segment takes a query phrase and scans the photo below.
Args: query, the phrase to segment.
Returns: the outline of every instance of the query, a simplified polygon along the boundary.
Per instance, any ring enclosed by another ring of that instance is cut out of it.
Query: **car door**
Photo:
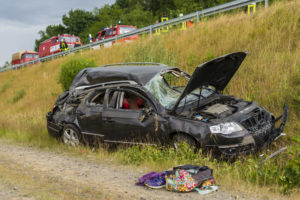
[[[135,143],[139,142],[146,143],[151,143],[155,142],[157,138],[156,134],[157,130],[157,124],[155,121],[157,116],[150,102],[144,97],[135,91],[127,90],[109,90],[109,94],[113,93],[110,103],[104,103],[103,112],[102,114],[103,128],[105,131],[104,141],[110,142],[125,143]],[[140,109],[133,108],[125,109],[123,108],[124,96],[127,93],[131,93],[129,94],[135,95],[143,100],[145,104],[145,107]]]
[[[113,28],[109,28],[111,29],[106,29],[105,35],[105,39],[112,37]],[[112,41],[104,43],[104,47],[108,47],[112,46]]]
[[[88,95],[86,99],[78,106],[76,115],[77,115],[78,122],[80,126],[83,135],[84,134],[91,135],[104,136],[102,126],[102,117],[103,105],[105,94],[105,90],[97,90]]]

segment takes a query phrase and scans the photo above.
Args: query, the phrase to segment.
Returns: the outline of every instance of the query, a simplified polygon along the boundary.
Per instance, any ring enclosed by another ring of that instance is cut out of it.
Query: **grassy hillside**
[[[62,91],[61,87],[57,82],[61,65],[69,59],[80,57],[94,59],[98,65],[111,63],[144,61],[159,62],[177,66],[191,73],[198,64],[224,54],[236,51],[248,51],[248,56],[224,92],[249,100],[255,100],[262,106],[273,112],[277,116],[281,115],[284,102],[288,103],[290,109],[288,121],[285,131],[289,136],[273,144],[275,149],[284,145],[298,145],[292,139],[299,136],[300,126],[298,111],[300,91],[299,87],[300,67],[300,9],[300,0],[277,3],[266,9],[258,9],[257,13],[249,15],[243,13],[222,15],[208,20],[193,28],[183,31],[175,30],[163,35],[150,37],[143,37],[138,41],[127,44],[122,44],[103,49],[86,51],[79,54],[68,56],[51,61],[17,70],[0,73],[0,97],[2,101],[0,105],[0,136],[23,142],[28,142],[41,146],[51,146],[57,143],[47,135],[45,115],[52,107],[57,97]],[[246,171],[241,170],[236,178],[238,182],[230,181],[231,184],[238,185],[246,179],[245,183],[251,182],[249,177],[240,175]],[[234,169],[226,164],[228,176],[232,176]],[[216,168],[221,169],[225,164],[214,164]],[[288,161],[281,157],[278,162],[283,163]],[[267,184],[269,180],[262,184]]]
[[[177,66],[191,73],[198,64],[224,54],[236,51],[248,51],[248,55],[241,67],[230,83],[225,92],[249,100],[254,100],[277,115],[281,115],[283,103],[287,102],[290,108],[290,113],[287,128],[288,135],[296,135],[299,127],[297,112],[294,108],[293,98],[297,93],[297,86],[296,76],[300,69],[300,59],[299,55],[300,49],[300,20],[299,1],[276,4],[266,10],[259,10],[255,15],[248,15],[244,13],[220,16],[203,23],[199,26],[185,31],[175,31],[159,36],[142,38],[138,41],[130,44],[122,44],[109,48],[89,51],[79,54],[69,56],[18,70],[0,73],[0,96],[2,100],[0,118],[0,129],[9,129],[21,131],[27,130],[31,133],[32,129],[44,132],[45,126],[45,113],[50,110],[58,94],[62,92],[61,86],[57,83],[60,66],[69,59],[80,56],[94,59],[98,65],[110,63],[145,61],[158,62]]]

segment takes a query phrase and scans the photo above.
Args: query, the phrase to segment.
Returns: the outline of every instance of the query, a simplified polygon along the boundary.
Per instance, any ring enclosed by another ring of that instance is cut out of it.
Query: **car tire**
[[[63,129],[61,137],[62,142],[67,145],[74,146],[79,146],[83,144],[82,141],[82,136],[78,129],[74,125],[70,124],[66,124]]]
[[[192,137],[186,134],[182,133],[178,133],[174,135],[172,139],[172,143],[175,149],[179,148],[178,147],[178,143],[182,143],[185,142],[192,148],[196,151],[198,150],[198,146],[196,140]]]

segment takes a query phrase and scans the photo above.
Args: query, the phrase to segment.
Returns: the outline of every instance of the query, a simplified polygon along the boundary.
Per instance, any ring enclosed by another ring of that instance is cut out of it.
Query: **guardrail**
[[[85,49],[89,49],[93,47],[98,46],[105,43],[116,41],[123,38],[129,37],[134,35],[138,35],[148,33],[152,36],[152,33],[157,29],[165,28],[166,27],[184,22],[192,19],[196,19],[198,24],[201,20],[201,18],[228,11],[238,8],[246,6],[250,4],[261,2],[265,1],[265,7],[269,6],[268,5],[268,0],[238,0],[220,5],[199,11],[177,18],[171,19],[167,21],[152,25],[142,28],[120,35],[106,39],[91,43],[74,48],[70,49],[67,51],[62,52],[43,57],[38,59],[21,64],[15,65],[8,67],[0,69],[0,73],[6,71],[14,69],[18,69],[28,65],[53,59],[60,56],[68,54],[72,52],[80,51]]]

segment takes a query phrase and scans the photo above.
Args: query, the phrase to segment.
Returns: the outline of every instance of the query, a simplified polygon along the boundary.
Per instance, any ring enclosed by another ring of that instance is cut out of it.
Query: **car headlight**
[[[223,134],[227,135],[225,134],[230,134],[234,132],[237,132],[243,130],[243,128],[238,124],[234,122],[228,122],[226,123],[222,123],[217,125],[211,126],[209,127],[212,134],[213,133],[219,133]]]

